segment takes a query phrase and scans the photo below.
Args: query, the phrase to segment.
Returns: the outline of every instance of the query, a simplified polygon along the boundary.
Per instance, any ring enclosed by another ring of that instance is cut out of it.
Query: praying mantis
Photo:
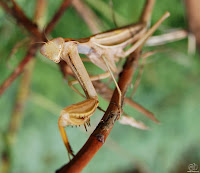
[[[91,81],[96,80],[102,79],[111,76],[115,84],[119,94],[119,100],[118,107],[121,114],[121,92],[119,87],[114,77],[113,73],[117,72],[116,62],[118,62],[120,58],[124,58],[133,52],[139,47],[143,45],[147,39],[151,36],[161,23],[169,16],[169,12],[167,12],[146,32],[146,23],[140,23],[127,26],[117,29],[105,32],[91,36],[87,38],[77,39],[71,39],[67,38],[65,39],[61,37],[55,38],[47,42],[42,46],[40,50],[41,54],[58,64],[62,59],[68,64],[76,77],[76,81],[69,81],[70,87],[83,97],[86,97],[86,100],[66,107],[62,110],[59,118],[58,123],[59,128],[62,139],[67,149],[69,158],[70,158],[70,155],[74,156],[68,140],[67,135],[64,128],[69,125],[73,126],[76,125],[84,125],[85,127],[90,124],[90,117],[93,115],[99,104],[98,97],[94,87]],[[79,54],[84,54],[96,65],[105,71],[106,73],[95,76],[90,77],[87,72]],[[72,85],[78,82],[80,84],[86,96],[83,95]],[[130,45],[131,45],[127,50],[126,48]]]

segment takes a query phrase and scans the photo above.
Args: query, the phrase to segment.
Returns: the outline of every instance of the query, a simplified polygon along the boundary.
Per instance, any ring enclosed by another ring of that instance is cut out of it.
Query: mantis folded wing
[[[62,59],[70,66],[76,78],[80,84],[86,96],[86,100],[67,107],[62,110],[59,119],[58,124],[61,135],[69,154],[73,155],[64,127],[68,125],[82,125],[89,124],[90,118],[94,113],[99,104],[97,95],[89,76],[79,55],[79,53],[86,54],[93,63],[101,68],[106,71],[109,71],[111,76],[112,76],[119,93],[119,101],[118,106],[121,110],[121,98],[120,96],[121,92],[113,76],[112,72],[116,72],[117,70],[115,63],[121,58],[123,58],[131,53],[136,49],[144,44],[144,43],[153,33],[164,20],[170,15],[167,11],[154,25],[150,30],[146,32],[146,24],[140,24],[132,25],[121,28],[114,30],[94,35],[88,38],[79,39],[75,40],[71,39],[64,39],[60,37],[51,40],[44,44],[41,48],[40,52],[46,57],[57,63]],[[124,50],[129,44],[133,44],[128,50]],[[79,93],[75,88],[74,90]]]

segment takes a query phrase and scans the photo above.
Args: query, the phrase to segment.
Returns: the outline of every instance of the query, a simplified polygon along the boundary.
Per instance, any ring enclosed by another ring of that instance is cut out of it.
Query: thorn
[[[98,141],[102,143],[106,142],[104,140],[104,135],[98,134],[96,136]]]

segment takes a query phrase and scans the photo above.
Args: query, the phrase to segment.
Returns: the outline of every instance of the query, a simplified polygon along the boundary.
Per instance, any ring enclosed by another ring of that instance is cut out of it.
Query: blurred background
[[[147,59],[139,87],[133,99],[152,112],[161,123],[158,125],[128,105],[124,105],[124,112],[147,125],[151,130],[142,130],[120,124],[116,122],[106,142],[82,172],[86,173],[95,172],[154,173],[180,173],[187,172],[189,164],[196,163],[200,168],[200,134],[200,108],[199,104],[200,92],[200,68],[200,64],[198,52],[188,53],[188,38],[155,47],[144,47],[144,52],[151,50],[163,50]],[[0,108],[1,112],[0,121],[0,170],[5,173],[9,170],[13,173],[34,173],[53,172],[68,162],[67,152],[60,137],[57,123],[61,108],[84,100],[68,86],[62,75],[58,66],[41,55],[38,50],[35,58],[25,71],[29,78],[23,84],[24,75],[20,75],[0,98]],[[7,78],[23,58],[27,52],[26,40],[28,33],[18,25],[14,18],[8,14],[0,7],[0,85]],[[87,5],[98,17],[102,21],[100,31],[116,28],[112,15],[114,12],[117,25],[122,26],[138,21],[145,1],[133,0],[113,0],[113,9],[107,0],[83,0]],[[159,28],[153,35],[157,35],[177,29],[187,29],[186,11],[184,2],[179,0],[170,1],[169,0],[156,1],[152,17],[152,24],[156,22],[165,12],[169,11],[171,15]],[[61,18],[51,34],[47,36],[49,39],[58,37],[71,38],[81,38],[90,36],[92,33],[82,18],[77,12],[75,7],[71,5]],[[86,133],[83,127],[77,128],[66,128],[73,149],[76,154],[81,148],[104,114],[97,110],[91,119],[91,126]],[[44,7],[45,11],[39,22],[41,30],[45,27],[57,10],[62,1],[48,0]],[[15,0],[31,20],[34,16],[36,1]],[[20,112],[13,111],[21,91],[29,94]],[[98,74],[103,72],[90,63],[84,63],[90,74]],[[100,106],[106,110],[108,102],[100,97]],[[131,94],[133,87],[128,88],[127,97]],[[17,42],[21,45],[17,49],[13,49]],[[17,126],[13,132],[12,126]],[[8,58],[12,52],[14,52],[12,56]],[[30,85],[26,85],[30,79]],[[133,85],[136,80],[134,76]],[[16,116],[13,122],[13,115]]]

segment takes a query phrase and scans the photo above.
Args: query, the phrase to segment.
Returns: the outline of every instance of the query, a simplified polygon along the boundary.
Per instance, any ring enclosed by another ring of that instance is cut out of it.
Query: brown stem
[[[115,122],[119,117],[120,116],[119,107],[117,106],[118,100],[119,102],[119,97],[117,89],[115,89],[111,100],[106,112],[97,127],[91,135],[85,144],[73,159],[67,164],[57,171],[57,173],[80,172],[89,162],[104,143],[109,134],[113,127]],[[124,98],[125,93],[132,79],[132,78],[134,71],[134,65],[137,61],[140,55],[140,50],[137,50],[128,58],[126,63],[120,76],[118,84],[122,93],[122,98]]]
[[[135,108],[135,109],[143,114],[152,120],[156,123],[160,123],[156,118],[154,114],[148,110],[146,109],[142,106],[131,99],[127,98],[124,98],[125,103],[126,103],[131,106]]]
[[[151,18],[152,11],[154,6],[155,0],[146,0],[146,2],[144,6],[144,8],[142,14],[140,18],[140,22],[147,23]]]
[[[6,79],[0,87],[0,96],[2,95],[5,90],[9,87],[16,78],[17,77],[19,76],[24,69],[24,68],[26,65],[35,55],[38,45],[35,44],[35,45],[30,46],[27,53],[25,57],[15,69],[11,75]]]
[[[47,0],[37,0],[36,4],[34,17],[34,21],[37,25],[39,29],[43,28],[44,22],[45,17],[44,19],[44,17],[46,12],[47,6]]]
[[[12,11],[7,4],[8,3],[6,3],[1,0],[0,2],[0,6],[9,14],[12,15]]]
[[[63,2],[57,11],[57,14],[56,12],[54,16],[47,26],[45,30],[45,33],[50,33],[53,29],[58,21],[61,17],[70,4],[71,2],[71,0],[64,0]]]
[[[43,35],[43,34],[40,33],[36,25],[31,22],[25,15],[23,12],[15,2],[16,1],[12,1],[13,3],[13,9],[9,8],[9,7],[5,2],[1,1],[0,0],[0,4],[6,12],[7,12],[11,15],[31,33],[33,37],[34,35],[35,41],[39,41],[41,40],[45,41],[46,40]],[[26,64],[28,63],[35,54],[39,45],[37,44],[30,46],[26,55],[19,65],[18,66],[14,71],[3,83],[0,87],[0,97],[3,93],[12,83],[21,73]],[[62,15],[65,9],[69,6],[70,2],[70,0],[64,0],[57,12],[53,18],[50,22],[46,29],[46,33],[50,33],[53,28]],[[29,29],[30,26],[30,31]]]
[[[200,50],[200,18],[199,14],[200,8],[200,1],[198,0],[185,0],[187,14],[189,29],[195,36],[197,45],[198,47],[199,52]]]
[[[100,29],[102,25],[102,24],[98,17],[95,14],[82,0],[73,0],[72,3],[72,4],[76,10],[83,19],[88,26],[92,32],[94,34],[98,33],[102,30]]]
[[[37,25],[34,23],[29,19],[27,17],[24,13],[22,9],[19,6],[14,0],[12,0],[12,8],[11,6],[12,13],[9,14],[11,15],[21,24],[25,27],[27,31],[31,33],[32,36],[33,34],[33,36],[41,39],[42,37],[43,39],[43,36],[38,29]]]

